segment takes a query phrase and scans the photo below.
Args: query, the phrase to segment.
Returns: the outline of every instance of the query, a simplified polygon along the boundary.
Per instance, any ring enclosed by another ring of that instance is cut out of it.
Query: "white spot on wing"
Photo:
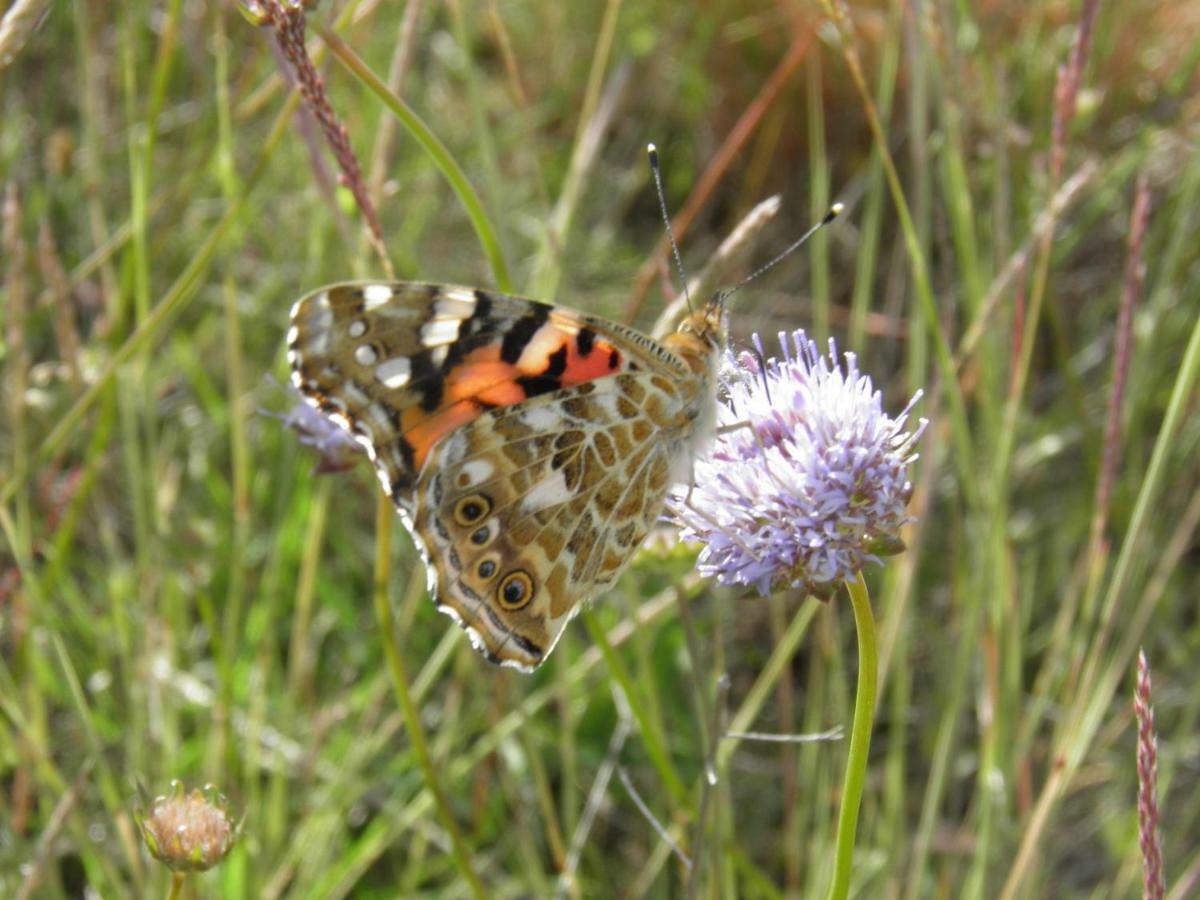
[[[562,425],[562,418],[553,407],[547,404],[540,404],[520,413],[520,419],[522,423],[536,431],[544,432],[553,430]]]
[[[393,289],[387,285],[383,284],[370,284],[363,287],[364,305],[365,309],[372,310],[387,303],[394,295]]]
[[[500,666],[512,668],[526,674],[532,673],[537,668],[533,665],[527,664],[513,657],[507,657],[500,660]]]
[[[618,399],[615,394],[608,392],[595,392],[593,396],[594,401],[602,408],[609,418],[615,420],[620,418],[617,407]]]
[[[323,305],[315,303],[315,298],[311,298],[307,301],[302,301],[293,308],[292,320],[296,325],[301,326],[308,332],[320,331],[332,327],[333,315],[327,303]]]
[[[377,360],[377,355],[374,349],[370,345],[364,344],[357,347],[354,354],[356,362],[364,366],[372,365]]]
[[[521,500],[522,509],[527,512],[534,512],[563,503],[570,499],[570,493],[567,487],[564,472],[558,471],[537,483]]]
[[[355,320],[348,326],[348,333],[351,338],[358,338],[364,335],[367,329],[366,321],[360,320]]]
[[[466,463],[462,467],[462,472],[468,477],[468,485],[476,485],[481,483],[489,477],[494,471],[494,467],[491,462],[485,459],[476,459]]]
[[[394,357],[379,364],[375,371],[376,378],[388,388],[395,389],[404,387],[408,382],[411,376],[411,363],[408,357]]]
[[[457,318],[434,318],[422,326],[420,335],[423,346],[429,348],[441,346],[451,343],[458,339],[461,319]]]
[[[447,291],[441,295],[434,305],[434,310],[437,317],[451,319],[464,319],[469,317],[475,312],[476,301],[473,295],[457,291]]]

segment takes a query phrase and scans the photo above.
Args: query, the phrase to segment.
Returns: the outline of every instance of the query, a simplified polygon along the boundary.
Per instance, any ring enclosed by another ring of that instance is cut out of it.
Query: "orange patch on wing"
[[[512,381],[506,381],[493,384],[477,394],[478,399],[493,406],[510,406],[521,402],[526,399],[526,393],[520,385]]]
[[[579,354],[574,341],[569,342],[566,367],[561,377],[564,385],[574,385],[619,372],[624,370],[624,358],[607,342],[596,338],[591,351],[586,357]],[[615,367],[610,365],[613,352],[617,352],[617,363]]]
[[[478,348],[470,353],[447,374],[444,397],[451,402],[467,399],[477,399],[486,404],[497,406],[511,405],[525,400],[525,393],[514,380],[522,373],[517,367],[501,361],[497,344]]]
[[[414,466],[419,471],[432,447],[443,437],[481,415],[481,408],[471,400],[462,400],[442,407],[433,413],[426,413],[418,407],[411,407],[403,413],[401,423],[401,432],[413,450]]]
[[[543,373],[551,366],[551,357],[566,348],[566,364],[559,377],[564,386],[576,385],[624,370],[623,358],[610,343],[598,338],[594,339],[589,353],[585,357],[579,353],[577,343],[580,329],[552,321],[541,327],[533,336],[523,351],[518,363],[521,374],[535,376]],[[612,365],[615,351],[617,364]]]
[[[431,414],[416,406],[405,409],[401,420],[401,431],[413,450],[414,466],[419,470],[433,446],[448,434],[477,418],[483,411],[482,406],[510,406],[524,401],[528,395],[517,379],[542,375],[551,367],[551,357],[566,349],[566,363],[559,377],[563,386],[575,385],[626,370],[624,357],[608,342],[596,337],[586,357],[578,352],[578,329],[569,329],[555,323],[547,323],[534,334],[515,365],[500,360],[500,343],[478,347],[464,357],[446,374],[441,406]]]

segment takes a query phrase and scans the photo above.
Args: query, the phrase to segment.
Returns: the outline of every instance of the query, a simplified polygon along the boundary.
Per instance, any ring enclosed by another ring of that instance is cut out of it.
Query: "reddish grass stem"
[[[378,216],[345,126],[338,118],[330,103],[324,82],[308,54],[305,41],[306,17],[303,5],[292,0],[267,0],[261,7],[264,20],[273,26],[278,46],[293,68],[302,97],[321,128],[341,170],[339,181],[351,191],[367,225],[370,240],[389,278],[394,278],[394,270],[388,257]]]
[[[1058,68],[1055,90],[1055,105],[1052,126],[1052,147],[1050,164],[1051,184],[1057,185],[1061,177],[1065,157],[1067,134],[1076,112],[1078,95],[1089,53],[1094,25],[1099,6],[1099,0],[1084,0],[1080,15],[1076,41],[1073,46],[1071,55],[1067,62]]]
[[[1150,210],[1150,198],[1147,178],[1143,174],[1137,181],[1129,231],[1127,260],[1114,344],[1112,385],[1108,399],[1101,466],[1093,508],[1089,549],[1093,556],[1098,551],[1107,520],[1112,488],[1121,452],[1121,418],[1131,356],[1133,312],[1140,299],[1144,287],[1145,271],[1142,251]]]
[[[1143,900],[1162,900],[1165,893],[1165,884],[1159,828],[1159,811],[1157,797],[1157,739],[1151,702],[1151,674],[1144,650],[1139,650],[1134,698],[1134,713],[1138,731],[1137,752],[1139,841],[1143,864]]]
[[[812,26],[796,32],[786,54],[740,117],[697,182],[685,204],[672,221],[675,237],[681,241],[698,214],[727,173],[739,153],[756,131],[768,111],[776,101],[788,79],[804,59],[814,34]],[[624,321],[631,322],[635,319],[650,287],[657,277],[669,250],[669,243],[665,234],[637,273],[623,317]]]

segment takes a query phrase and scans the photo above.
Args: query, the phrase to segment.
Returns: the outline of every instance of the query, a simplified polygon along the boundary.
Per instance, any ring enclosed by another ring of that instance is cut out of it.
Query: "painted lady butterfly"
[[[430,597],[466,630],[476,650],[494,662],[531,672],[548,656],[573,613],[618,578],[657,517],[672,483],[691,483],[693,459],[707,447],[715,428],[717,375],[726,342],[724,299],[720,294],[660,343],[628,327],[535,301],[464,287],[415,283],[365,283],[328,286],[298,301],[292,311],[287,347],[293,382],[308,402],[341,424],[363,446],[426,563]]]

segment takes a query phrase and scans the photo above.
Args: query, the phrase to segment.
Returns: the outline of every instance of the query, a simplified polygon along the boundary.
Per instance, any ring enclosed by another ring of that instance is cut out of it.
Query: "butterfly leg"
[[[722,436],[726,434],[732,433],[743,428],[748,429],[753,433],[753,427],[751,422],[746,420],[718,427],[715,432],[716,436]]]
[[[753,435],[753,430],[750,421],[740,422],[718,427],[714,432],[717,437],[736,431],[744,427],[750,429]],[[685,503],[689,503],[695,486],[694,473],[695,457],[692,461],[693,476],[688,479],[688,489],[684,499]]]

